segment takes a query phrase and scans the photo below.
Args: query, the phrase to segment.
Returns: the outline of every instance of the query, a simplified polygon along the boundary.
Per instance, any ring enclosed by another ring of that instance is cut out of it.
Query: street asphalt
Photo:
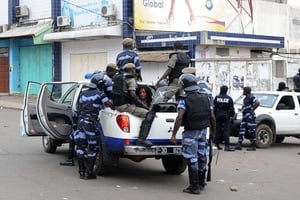
[[[5,108],[16,109],[21,110],[23,101],[23,96],[21,95],[0,95],[0,109]]]

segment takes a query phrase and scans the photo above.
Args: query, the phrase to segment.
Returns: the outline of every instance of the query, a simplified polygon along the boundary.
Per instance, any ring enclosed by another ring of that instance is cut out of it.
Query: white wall
[[[62,81],[70,81],[71,74],[70,73],[70,54],[74,54],[105,53],[107,53],[107,59],[106,57],[107,63],[105,64],[111,63],[115,63],[116,57],[118,53],[122,51],[122,43],[121,45],[122,39],[120,38],[118,39],[112,39],[94,40],[86,41],[72,42],[68,42],[62,43],[62,53],[63,51],[62,60]],[[104,66],[99,66],[100,70],[105,70],[106,65]],[[90,72],[92,72],[87,69],[86,73]],[[82,74],[82,79],[84,76],[84,74]]]
[[[20,0],[19,3],[19,5],[27,5],[29,9],[29,20],[35,20],[47,18],[51,18],[51,0],[34,0],[36,1],[28,0]]]

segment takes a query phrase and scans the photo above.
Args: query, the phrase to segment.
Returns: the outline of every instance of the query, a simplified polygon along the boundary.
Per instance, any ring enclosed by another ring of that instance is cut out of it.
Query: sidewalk
[[[23,96],[21,95],[0,95],[0,109],[5,108],[16,109],[21,110],[23,101]]]

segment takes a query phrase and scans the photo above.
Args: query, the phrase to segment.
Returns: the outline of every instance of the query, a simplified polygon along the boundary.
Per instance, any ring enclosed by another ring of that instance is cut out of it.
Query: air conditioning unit
[[[106,6],[102,6],[101,9],[101,15],[105,17],[111,16],[115,16],[116,14],[116,6],[114,4],[110,4]]]
[[[0,33],[7,31],[8,27],[8,24],[2,24],[4,25],[0,25]]]
[[[70,26],[71,22],[70,17],[68,16],[58,16],[57,19],[57,26],[60,27]]]
[[[15,9],[15,13],[16,17],[25,17],[29,16],[29,9],[27,5],[19,5],[21,6],[16,6]]]

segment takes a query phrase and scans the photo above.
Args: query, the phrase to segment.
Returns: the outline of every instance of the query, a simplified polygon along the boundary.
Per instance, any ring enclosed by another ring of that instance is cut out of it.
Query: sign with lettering
[[[135,29],[140,30],[174,31],[189,32],[207,30],[205,31],[210,31],[225,32],[225,11],[224,9],[226,1],[221,0],[217,1],[213,0],[134,0],[134,21]]]

